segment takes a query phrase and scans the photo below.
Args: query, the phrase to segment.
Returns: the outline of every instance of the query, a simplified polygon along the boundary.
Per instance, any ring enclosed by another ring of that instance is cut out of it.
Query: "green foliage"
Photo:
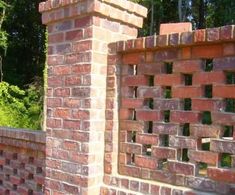
[[[29,85],[27,89],[23,90],[16,86],[9,84],[5,82],[1,82],[0,85],[0,126],[6,126],[10,127],[21,128],[40,129],[41,123],[42,100],[42,87],[36,83]]]

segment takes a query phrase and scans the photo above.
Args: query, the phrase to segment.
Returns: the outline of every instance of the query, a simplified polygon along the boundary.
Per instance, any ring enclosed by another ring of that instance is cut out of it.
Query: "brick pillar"
[[[143,17],[146,17],[147,10],[141,6],[125,0],[50,0],[40,4],[39,10],[42,14],[42,22],[48,26],[48,78],[47,101],[47,121],[46,125],[47,135],[46,142],[47,146],[45,194],[99,194],[101,184],[103,180],[104,154],[105,109],[107,63],[108,43],[116,41],[129,39],[137,37],[137,28],[142,27]]]

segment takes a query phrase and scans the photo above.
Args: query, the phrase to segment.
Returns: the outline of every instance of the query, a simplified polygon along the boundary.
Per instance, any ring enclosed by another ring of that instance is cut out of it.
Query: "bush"
[[[5,82],[1,82],[0,85],[0,126],[5,126],[18,128],[41,129],[42,113],[43,104],[42,97],[43,90],[42,85],[38,84],[38,82],[34,82],[34,83],[27,86],[27,89],[23,90],[16,86],[9,84]]]

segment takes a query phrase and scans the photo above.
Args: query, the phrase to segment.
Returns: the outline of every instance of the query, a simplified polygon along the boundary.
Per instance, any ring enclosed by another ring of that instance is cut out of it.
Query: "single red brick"
[[[181,73],[185,73],[185,74],[189,73],[200,72],[202,67],[202,63],[203,64],[201,60],[181,60],[179,61],[175,61],[173,64],[173,72]]]
[[[64,128],[69,129],[80,129],[80,121],[74,120],[64,120],[63,125]]]
[[[121,143],[120,146],[120,152],[123,152],[131,154],[132,153],[137,154],[141,154],[142,152],[141,148],[141,144],[129,143]]]
[[[233,85],[216,85],[214,86],[213,87],[213,97],[226,98],[235,98],[235,86]]]
[[[158,141],[158,137],[156,135],[146,134],[137,134],[136,138],[136,142],[142,144],[144,144],[157,145]]]
[[[81,82],[81,77],[79,76],[69,76],[65,78],[65,86],[82,85],[81,84],[82,80]]]
[[[217,164],[219,155],[217,154],[219,153],[216,153],[208,151],[198,151],[190,150],[188,153],[188,155],[189,159],[197,162],[203,162],[210,165],[214,165],[215,166]]]
[[[235,142],[232,140],[211,140],[210,149],[210,150],[215,152],[224,153],[235,154]]]
[[[141,86],[142,87],[138,87],[137,92],[137,97],[140,98],[157,98],[162,96],[163,92],[163,91],[162,87],[158,86],[153,87]]]
[[[156,123],[153,123],[153,133],[158,134],[163,134],[176,135],[178,131],[179,127],[179,125],[175,124],[165,123],[161,122],[163,123],[154,122]]]
[[[195,58],[216,58],[221,57],[223,53],[223,49],[222,45],[205,45],[201,46],[196,46],[192,47],[192,57]]]
[[[127,108],[142,108],[144,104],[144,99],[134,99],[128,98],[130,99],[124,98],[122,100],[122,107]]]
[[[60,119],[47,119],[47,127],[50,128],[61,128],[61,124],[62,124]]]
[[[80,40],[83,38],[83,30],[78,29],[80,30],[75,30],[66,32],[65,36],[65,40],[67,41],[71,41]]]
[[[121,175],[125,175],[135,177],[140,177],[141,169],[139,167],[129,166],[119,165],[119,171]],[[139,188],[139,182],[135,181],[130,181],[130,189],[132,189],[132,190],[136,188]],[[137,184],[132,183],[134,182],[137,182]]]
[[[180,34],[178,33],[172,33],[174,34],[169,34],[169,45],[173,46],[177,46],[180,42]]]
[[[230,169],[226,169],[212,168],[208,168],[207,171],[208,177],[212,179],[217,181],[230,183],[234,183],[235,179],[235,171],[233,171]]]
[[[143,131],[144,127],[144,122],[139,121],[135,121],[129,120],[130,121],[126,120],[121,120],[120,123],[120,128],[121,130],[134,131]]]
[[[84,52],[88,50],[91,50],[92,46],[92,41],[88,40],[90,41],[83,41],[77,42],[73,44],[73,51],[76,52]]]
[[[158,35],[156,38],[156,45],[162,47],[169,45],[168,44],[168,35]]]
[[[69,118],[70,116],[70,110],[69,109],[61,108],[56,108],[54,112],[54,116],[57,117],[65,119],[65,118]]]
[[[92,25],[93,22],[92,19],[95,19],[90,16],[84,16],[86,17],[79,18],[75,20],[75,28],[82,28],[87,27],[91,25]]]
[[[136,116],[137,120],[150,121],[156,121],[161,120],[162,116],[161,117],[161,112],[156,110],[137,110],[136,112]]]
[[[58,88],[54,89],[54,96],[62,97],[66,97],[70,95],[70,89],[68,88]]]
[[[210,29],[206,29],[207,39],[207,41],[214,41],[212,42],[217,41],[220,39],[220,28],[208,28]]]
[[[123,60],[123,64],[139,64],[143,62],[144,62],[145,58],[145,54],[143,53],[130,53],[128,54],[124,54],[122,60]]]
[[[184,45],[188,44],[187,45],[194,43],[193,42],[193,33],[191,32],[184,32],[182,33],[181,34],[181,39],[180,43]]]
[[[61,87],[63,84],[63,79],[62,78],[57,76],[52,76],[54,77],[48,77],[48,81],[46,82],[48,82],[48,86],[51,87]]]
[[[197,86],[181,86],[183,87],[177,86],[173,86],[172,91],[172,97],[175,98],[191,98],[202,97],[203,95],[203,89],[201,87]]]
[[[154,109],[159,110],[176,110],[180,109],[181,105],[181,101],[180,103],[179,99],[158,99],[154,101]]]
[[[182,23],[173,23],[161,24],[160,27],[160,35],[167,34],[177,33],[188,32],[192,31],[192,24],[189,22],[184,22]]]
[[[190,163],[181,162],[173,161],[169,161],[167,165],[169,171],[174,173],[186,175],[194,175],[195,169],[195,165]]]
[[[62,32],[63,33],[59,33],[51,35],[48,36],[48,40],[49,44],[55,43],[59,43],[64,41],[64,33]]]
[[[189,138],[185,137],[183,137],[177,136],[179,137],[174,136],[170,136],[169,143],[170,146],[173,147],[180,148],[184,148],[195,149],[196,147],[196,140],[194,139]]]
[[[170,116],[170,120],[171,122],[182,123],[196,123],[200,122],[201,117],[199,112],[187,111],[171,111]]]
[[[218,138],[221,132],[221,127],[218,125],[207,125],[195,124],[191,124],[190,127],[190,135],[193,137],[199,138],[203,137]]]
[[[181,85],[183,80],[182,75],[178,74],[160,74],[162,75],[157,75],[154,80],[154,85],[170,86],[174,85],[178,86],[176,85]]]
[[[152,156],[156,158],[163,159],[175,159],[176,157],[176,150],[174,149],[163,147],[152,147]]]
[[[151,75],[155,75],[161,73],[163,69],[163,67],[162,63],[147,64],[143,63],[145,64],[139,64],[138,67],[138,74]]]
[[[212,114],[212,120],[214,124],[229,125],[235,125],[235,121],[234,120],[235,114],[233,113],[227,113],[221,112],[223,113],[217,112],[217,113],[215,112],[213,113]]]
[[[216,70],[230,71],[234,71],[235,69],[234,65],[235,63],[235,57],[225,57],[227,58],[222,58],[214,59],[213,62],[213,69]]]
[[[233,43],[226,43],[225,45],[224,43],[223,51],[223,55],[226,56],[234,56],[235,54],[235,44]]]
[[[176,175],[169,172],[167,172],[160,170],[155,170],[157,171],[152,171],[151,174],[151,179],[154,180],[163,182],[169,184],[175,184],[176,180]]]
[[[73,65],[71,68],[71,72],[77,74],[85,74],[83,75],[88,74],[89,74],[91,70],[91,65],[89,64],[81,64],[77,65]]]
[[[199,111],[206,111],[204,110],[211,111],[217,111],[224,110],[225,106],[224,102],[220,100],[212,99],[192,99],[192,110]]]
[[[143,75],[137,75],[135,76],[127,76],[123,77],[122,84],[122,86],[143,86],[148,85],[148,81],[149,82],[147,77]]]
[[[231,25],[227,25],[229,26],[222,26],[220,29],[220,39],[223,40],[228,40],[232,39],[233,35],[232,31],[233,33],[233,26]]]
[[[216,72],[205,72],[195,73],[193,76],[193,85],[206,85],[214,83],[225,83],[226,81],[226,76],[224,72],[220,71]]]
[[[179,52],[180,50],[176,48],[172,48],[170,49],[160,50],[155,53],[155,57],[154,58],[156,62],[161,61],[169,60],[173,60],[178,59],[179,55]]]
[[[156,169],[157,167],[157,160],[155,159],[149,158],[151,157],[136,156],[135,157],[135,162],[136,166],[144,168],[152,169]]]

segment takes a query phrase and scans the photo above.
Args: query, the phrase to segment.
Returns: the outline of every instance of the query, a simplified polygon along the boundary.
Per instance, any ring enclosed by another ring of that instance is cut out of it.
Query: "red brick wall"
[[[149,194],[181,194],[186,193],[199,194],[203,192],[223,194],[233,194],[235,181],[235,134],[234,130],[235,122],[235,37],[234,26],[225,26],[225,27],[155,36],[141,38],[110,44],[110,49],[107,86],[109,91],[114,92],[107,98],[106,111],[105,156],[105,174],[104,181],[105,185],[102,189],[102,194],[134,194],[138,193]],[[113,171],[117,161],[118,163],[118,172]],[[118,153],[118,159],[114,158]]]
[[[36,195],[43,194],[44,183],[45,175],[45,132],[40,131],[36,131],[16,129],[5,128],[1,127],[0,130],[0,194],[8,195]]]

